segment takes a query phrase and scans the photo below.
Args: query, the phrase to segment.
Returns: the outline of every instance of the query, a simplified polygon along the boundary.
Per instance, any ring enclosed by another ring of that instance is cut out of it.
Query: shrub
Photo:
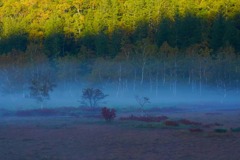
[[[224,128],[218,128],[213,130],[216,132],[219,133],[226,133],[228,130]]]
[[[210,124],[203,125],[203,127],[208,128],[214,127],[217,126],[223,126],[223,124],[217,123],[208,123]]]
[[[50,109],[44,108],[46,109],[39,109],[25,110],[21,110],[17,111],[15,115],[18,116],[22,117],[37,116],[53,116],[58,114],[56,110]]]
[[[155,116],[157,117],[151,116],[136,116],[132,115],[128,117],[121,117],[120,120],[128,120],[137,121],[152,122],[160,122],[165,120],[169,118],[166,116]]]
[[[165,121],[164,124],[167,126],[171,126],[176,127],[180,125],[175,121],[173,121],[167,120],[169,121]]]
[[[185,119],[181,119],[177,121],[180,123],[186,125],[193,125],[197,126],[201,125],[201,123],[192,121]]]
[[[189,131],[194,133],[203,132],[203,129],[199,128],[190,128]]]
[[[240,127],[236,128],[231,128],[231,131],[234,132],[240,132]]]
[[[104,109],[103,107],[101,112],[103,117],[106,121],[110,121],[114,119],[116,117],[116,113],[115,109],[110,109],[106,107],[104,107]]]

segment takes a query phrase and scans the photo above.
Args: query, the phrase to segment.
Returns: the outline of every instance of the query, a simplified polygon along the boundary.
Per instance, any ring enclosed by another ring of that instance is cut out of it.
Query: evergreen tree
[[[220,47],[224,45],[224,41],[225,29],[225,20],[222,13],[219,13],[213,23],[213,25],[211,29],[210,38],[210,44],[211,48],[215,51],[219,49]]]
[[[170,43],[170,37],[171,31],[170,31],[172,26],[172,22],[167,18],[163,17],[163,18],[159,24],[155,35],[157,45],[160,46],[166,41],[166,42]]]

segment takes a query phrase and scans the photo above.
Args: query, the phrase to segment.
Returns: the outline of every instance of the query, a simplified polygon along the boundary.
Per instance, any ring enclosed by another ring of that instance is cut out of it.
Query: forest
[[[24,92],[29,86],[29,82],[35,76],[39,77],[43,76],[67,88],[72,84],[95,86],[101,88],[114,88],[115,94],[120,95],[130,91],[145,89],[157,96],[162,88],[166,88],[174,95],[178,94],[178,89],[185,85],[192,91],[201,94],[204,87],[213,88],[224,96],[233,91],[239,94],[240,66],[240,1],[234,0],[113,0],[0,0],[0,83],[2,93]]]

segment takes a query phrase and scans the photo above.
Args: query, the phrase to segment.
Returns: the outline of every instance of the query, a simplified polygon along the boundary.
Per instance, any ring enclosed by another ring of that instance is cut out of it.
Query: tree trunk
[[[157,69],[156,78],[156,82],[155,95],[158,96],[158,92],[159,82],[157,81],[159,81],[158,77],[159,75],[159,71]]]
[[[136,68],[134,71],[134,78],[133,87],[133,91],[136,91],[136,78],[137,74],[136,76],[137,72],[136,74]]]
[[[150,93],[152,93],[153,89],[152,79],[151,75],[149,75],[149,79],[150,87]]]
[[[145,71],[145,67],[146,63],[144,60],[141,70],[141,80],[140,84],[143,85],[144,77],[145,72],[144,74]]]
[[[121,85],[122,77],[121,78],[122,72],[122,67],[120,63],[119,67],[119,71],[118,84],[116,97],[117,96],[118,98],[119,94]]]
[[[200,62],[199,75],[199,90],[201,96],[202,94],[202,63]]]
[[[175,58],[175,60],[174,69],[175,67],[174,72],[174,94],[176,97],[177,93],[177,63]]]
[[[165,64],[165,60],[163,63],[163,82],[162,80],[163,84],[164,87],[166,80],[166,76],[165,69],[166,71]]]

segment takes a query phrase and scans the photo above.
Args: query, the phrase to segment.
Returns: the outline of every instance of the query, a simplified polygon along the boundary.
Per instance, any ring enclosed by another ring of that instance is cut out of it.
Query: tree
[[[95,38],[95,41],[94,41],[96,49],[96,55],[102,57],[108,56],[109,55],[108,46],[106,46],[110,43],[107,41],[109,41],[108,37],[104,32],[100,32]]]
[[[29,86],[30,94],[30,98],[36,99],[35,100],[39,103],[41,103],[41,108],[43,108],[43,103],[44,101],[50,99],[49,92],[53,91],[53,88],[57,86],[52,82],[48,76],[44,75],[40,76],[41,75],[35,75],[32,79],[30,83],[30,88]]]
[[[150,99],[147,97],[143,97],[135,96],[135,98],[140,107],[140,108],[143,114],[144,110],[143,109],[146,104],[150,104]]]
[[[46,55],[51,59],[53,59],[57,57],[65,55],[64,54],[64,35],[61,33],[55,33],[57,34],[52,34],[45,38],[44,44]]]
[[[166,40],[169,44],[170,38],[170,34],[172,33],[170,33],[172,26],[172,21],[171,23],[170,19],[164,17],[159,24],[155,35],[156,39],[156,42],[158,46],[161,46]]]
[[[240,34],[238,30],[234,25],[233,21],[232,20],[228,20],[227,22],[226,20],[226,26],[225,24],[226,30],[226,31],[224,35],[223,40],[226,43],[223,45],[231,45],[235,48],[233,49],[239,50],[240,46]]]
[[[224,45],[224,41],[223,40],[225,32],[225,21],[224,17],[222,13],[219,13],[216,18],[214,22],[213,23],[211,35],[210,44],[211,48],[215,51],[217,51],[220,47]]]
[[[28,40],[27,37],[29,35],[25,34],[13,34],[13,35],[6,37],[5,37],[1,39],[1,36],[0,39],[0,54],[8,53],[12,51],[12,50],[25,51],[27,47]]]
[[[82,94],[82,103],[84,104],[88,104],[90,108],[97,107],[99,105],[100,101],[107,97],[109,95],[104,94],[100,89],[86,88],[87,89],[83,89]]]

